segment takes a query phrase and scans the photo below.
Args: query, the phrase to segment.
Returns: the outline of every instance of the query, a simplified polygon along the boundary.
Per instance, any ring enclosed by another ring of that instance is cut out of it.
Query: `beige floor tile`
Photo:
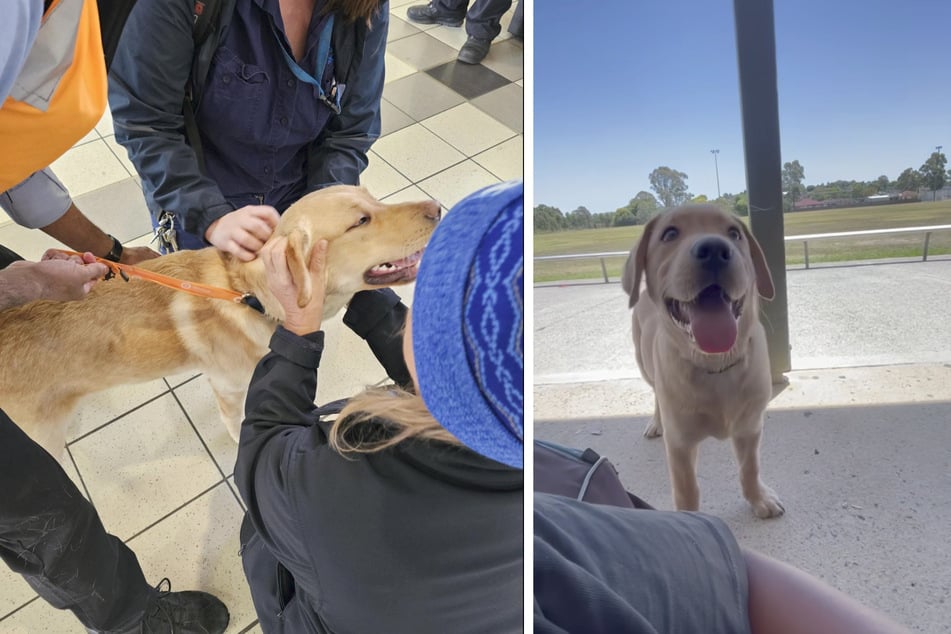
[[[450,87],[424,72],[418,72],[385,85],[384,97],[401,111],[415,120],[420,121],[465,102],[465,98]]]
[[[74,197],[96,190],[129,177],[129,174],[104,141],[99,140],[70,149],[64,156],[56,160],[51,166],[54,172]]]
[[[361,184],[367,188],[373,195],[379,199],[394,193],[408,186],[412,183],[373,151],[368,153],[369,163],[368,167],[361,175]]]
[[[385,99],[381,100],[381,137],[413,124],[415,122],[412,118]]]
[[[121,539],[127,539],[190,500],[221,479],[221,475],[172,395],[167,394],[73,444],[71,451],[105,526]]]
[[[439,25],[431,28],[426,32],[430,35],[458,52],[465,43],[468,37],[464,27],[451,27]]]
[[[419,33],[420,29],[415,25],[405,20],[399,18],[391,14],[388,27],[387,38],[387,43],[393,42],[415,34]]]
[[[426,4],[426,0],[391,0],[390,5],[390,14],[406,21],[420,29],[425,31],[440,28],[436,25],[432,25],[420,24],[410,21],[407,16],[407,11],[409,6]]]
[[[200,375],[200,373],[193,370],[187,371],[170,376],[164,377],[169,386],[174,388]],[[152,236],[148,236],[150,240]],[[144,240],[144,236],[143,238],[139,240]]]
[[[317,403],[324,403],[358,394],[368,386],[376,384],[387,379],[385,372],[370,351],[365,342],[354,334],[342,321],[342,313],[328,321],[323,326],[325,333],[325,346],[318,375]],[[404,292],[404,286],[394,289],[405,300],[408,293]]]
[[[383,200],[388,203],[413,202],[423,201],[431,199],[431,197],[417,186],[413,185],[384,198]]]
[[[0,621],[0,634],[80,634],[87,631],[71,612],[54,608],[41,599],[37,599],[10,616]]]
[[[192,422],[207,445],[218,465],[227,476],[232,474],[237,453],[237,445],[228,432],[220,416],[210,383],[206,376],[201,376],[178,387],[174,391]]]
[[[138,182],[142,181],[133,164],[129,159],[127,150],[116,141],[115,136],[108,136],[103,139],[110,150],[123,166],[130,176]]]
[[[472,157],[473,160],[499,178],[504,181],[518,179],[523,179],[524,173],[524,137],[519,135]]]
[[[115,236],[124,243],[151,231],[151,220],[140,185],[134,178],[127,176],[119,181],[80,196],[73,196],[77,206],[87,217],[104,231]]]
[[[101,138],[95,128],[88,132],[85,136],[75,143],[73,147],[76,147],[94,141],[98,140]]]
[[[66,246],[39,230],[29,229],[11,222],[0,227],[0,243],[14,251],[27,260],[38,260],[48,248],[55,248],[64,249]]]
[[[413,74],[418,71],[409,64],[397,58],[389,53],[385,53],[385,84]]]
[[[467,160],[418,183],[419,187],[439,202],[445,209],[450,209],[460,200],[469,194],[488,185],[500,182],[497,177],[472,161]]]
[[[524,119],[523,89],[515,83],[511,83],[473,99],[471,103],[481,110],[489,114],[507,126],[519,133],[523,133]]]
[[[464,155],[428,130],[417,124],[396,132],[381,139],[374,146],[374,152],[413,182],[417,182],[464,160]]]
[[[67,442],[71,442],[126,413],[145,402],[167,391],[169,387],[160,379],[144,383],[115,386],[103,391],[89,396],[81,401],[72,417],[67,434]]]
[[[37,595],[19,574],[15,573],[5,565],[0,565],[0,618],[3,618],[32,599]],[[0,620],[0,632],[7,632],[7,620]]]
[[[111,110],[107,107],[104,112],[102,117],[95,127],[98,134],[105,138],[105,137],[114,135],[113,119],[111,114]]]
[[[421,121],[422,125],[468,156],[474,155],[515,136],[517,133],[484,112],[468,103],[465,103]]]
[[[483,61],[482,65],[510,80],[515,81],[521,79],[524,73],[524,49],[516,39],[509,39],[505,41],[494,40],[489,53]]]
[[[389,43],[387,47],[387,53],[405,62],[415,69],[426,69],[441,65],[456,58],[458,51],[431,36],[430,34],[421,32],[397,41]]]
[[[226,484],[222,483],[171,516],[129,541],[129,545],[136,553],[149,583],[157,583],[163,578],[168,577],[174,590],[200,590],[212,593],[225,603],[232,617],[227,632],[235,634],[252,625],[256,617],[239,555],[239,532],[243,511]]]

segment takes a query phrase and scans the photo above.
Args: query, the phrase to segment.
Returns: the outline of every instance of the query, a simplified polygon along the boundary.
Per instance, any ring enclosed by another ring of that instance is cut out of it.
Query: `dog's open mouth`
[[[724,289],[718,285],[711,285],[702,290],[693,300],[686,302],[673,299],[666,299],[666,307],[671,318],[703,352],[713,354],[728,352],[734,346],[737,336],[737,322],[743,311],[743,299],[735,300],[731,299]]]
[[[416,277],[418,270],[418,264],[422,255],[422,251],[418,251],[402,259],[383,263],[373,267],[364,273],[364,279],[367,284],[380,286],[413,281]]]

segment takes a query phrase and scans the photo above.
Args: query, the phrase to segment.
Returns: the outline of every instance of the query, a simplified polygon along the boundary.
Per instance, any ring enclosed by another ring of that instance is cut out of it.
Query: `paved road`
[[[793,369],[808,369],[951,361],[951,260],[870,265],[787,271],[791,351]],[[534,292],[534,380],[536,384],[626,379],[640,376],[633,355],[630,314],[627,299],[618,283],[535,287]]]

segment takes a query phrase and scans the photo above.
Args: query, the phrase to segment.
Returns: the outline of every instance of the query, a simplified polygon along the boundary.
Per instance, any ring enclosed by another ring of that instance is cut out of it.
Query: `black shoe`
[[[463,21],[462,17],[456,18],[445,14],[441,14],[431,5],[416,5],[408,8],[407,15],[410,21],[422,24],[436,24],[453,27],[458,27],[462,25]]]
[[[461,49],[457,58],[459,62],[470,64],[479,64],[486,56],[490,50],[491,40],[488,40],[470,36]]]
[[[197,591],[170,592],[170,581],[165,577],[156,588],[160,592],[149,602],[141,627],[142,634],[222,634],[227,627],[230,617],[227,608],[220,600],[208,593]]]

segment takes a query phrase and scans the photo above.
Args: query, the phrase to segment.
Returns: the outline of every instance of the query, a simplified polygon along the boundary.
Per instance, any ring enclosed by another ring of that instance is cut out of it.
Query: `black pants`
[[[148,585],[135,555],[122,541],[106,532],[96,512],[55,459],[20,430],[4,412],[0,409],[0,556],[11,569],[20,574],[40,596],[56,608],[71,610],[89,630],[118,632],[130,630],[141,621],[148,601],[156,591]]]
[[[24,259],[16,253],[4,246],[0,244],[0,269],[6,268],[10,263]]]

